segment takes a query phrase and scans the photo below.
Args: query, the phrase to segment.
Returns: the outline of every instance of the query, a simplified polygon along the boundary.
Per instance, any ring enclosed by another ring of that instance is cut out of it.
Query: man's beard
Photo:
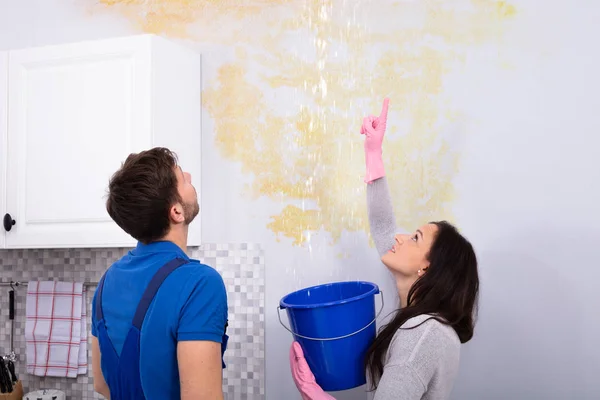
[[[191,203],[185,204],[183,204],[184,217],[184,221],[186,225],[189,225],[195,218],[198,215],[199,211],[199,204],[197,200],[196,201]]]

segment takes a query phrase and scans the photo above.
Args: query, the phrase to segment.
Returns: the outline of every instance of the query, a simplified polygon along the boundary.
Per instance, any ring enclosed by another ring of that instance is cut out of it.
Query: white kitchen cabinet
[[[6,191],[6,174],[2,172],[5,171],[7,158],[6,159],[7,129],[7,122],[8,104],[7,100],[8,86],[8,53],[0,51],[0,212],[5,211]],[[0,234],[0,249],[5,247],[5,235],[1,233]],[[4,231],[1,227],[0,233]]]
[[[16,222],[3,230],[0,245],[6,248],[128,247],[135,245],[135,240],[123,232],[110,218],[105,208],[106,192],[109,179],[129,154],[156,146],[165,146],[176,152],[183,169],[190,172],[200,200],[201,148],[201,63],[199,54],[178,44],[152,34],[16,50],[0,56],[0,165],[1,211]],[[189,246],[200,246],[201,236],[199,214],[190,227]]]

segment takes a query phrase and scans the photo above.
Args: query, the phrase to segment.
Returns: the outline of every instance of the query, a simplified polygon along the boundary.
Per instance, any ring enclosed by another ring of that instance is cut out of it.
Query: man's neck
[[[161,240],[173,242],[185,252],[187,252],[187,247],[188,231],[187,227],[179,229],[171,229],[170,232]]]

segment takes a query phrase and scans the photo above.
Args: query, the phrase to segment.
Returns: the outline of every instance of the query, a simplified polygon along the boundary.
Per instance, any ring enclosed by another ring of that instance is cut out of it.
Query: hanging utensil
[[[13,285],[14,282],[10,281],[9,302],[9,309],[10,331],[10,353],[7,357],[7,359],[13,361],[13,362],[17,361],[17,357],[14,348],[14,330],[15,308],[15,289]],[[18,285],[18,281],[16,284]]]
[[[3,373],[0,372],[0,393],[7,393],[8,388],[7,387],[5,383],[5,381]]]
[[[12,383],[13,381],[13,385],[17,383],[18,381],[18,377],[16,373],[14,362],[9,360],[7,364],[9,372],[10,372]]]
[[[13,390],[13,384],[12,379],[10,375],[10,373],[6,365],[5,365],[4,369],[5,371],[6,383],[8,392],[11,393]]]
[[[9,377],[9,372],[2,357],[0,357],[0,389],[2,393],[8,393],[12,392],[13,388],[12,382],[10,376]]]

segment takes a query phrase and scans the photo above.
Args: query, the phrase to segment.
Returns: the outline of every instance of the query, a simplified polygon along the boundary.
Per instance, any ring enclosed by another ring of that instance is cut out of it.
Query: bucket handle
[[[301,338],[310,340],[321,341],[329,341],[343,339],[357,334],[366,329],[374,323],[380,315],[383,310],[384,306],[384,302],[383,291],[380,290],[379,293],[381,296],[381,307],[374,319],[362,328],[352,333],[345,335],[337,337],[331,338],[315,338],[304,336],[294,332],[289,328],[285,326],[281,319],[280,310],[283,309],[279,306],[277,306],[277,312],[280,324],[288,331],[294,335]]]

